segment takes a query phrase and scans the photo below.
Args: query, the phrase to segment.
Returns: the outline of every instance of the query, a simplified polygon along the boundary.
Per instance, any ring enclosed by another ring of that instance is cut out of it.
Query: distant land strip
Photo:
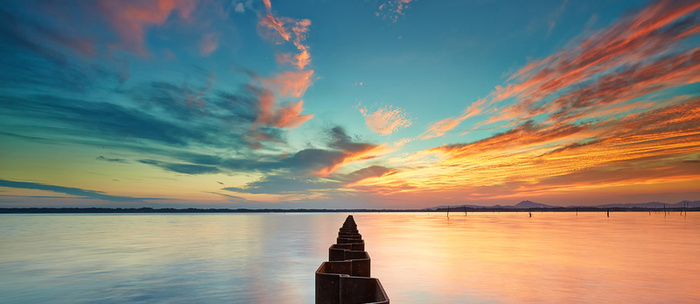
[[[0,208],[0,214],[57,214],[61,213],[70,214],[111,213],[348,213],[415,212],[448,213],[461,214],[487,212],[526,212],[530,211],[545,212],[645,212],[700,212],[700,207],[671,207],[667,208],[647,207],[618,207],[604,208],[592,206],[594,207],[550,207],[528,208],[500,207],[460,207],[420,209],[257,209],[241,208],[237,209],[223,208],[152,208],[148,207],[138,208],[118,208],[84,207],[72,208],[68,207],[56,208]]]

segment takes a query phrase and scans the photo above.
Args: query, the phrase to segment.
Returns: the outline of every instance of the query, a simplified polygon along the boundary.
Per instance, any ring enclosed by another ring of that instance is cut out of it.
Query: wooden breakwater
[[[379,280],[371,277],[371,259],[366,251],[364,242],[352,215],[349,215],[339,230],[336,244],[330,245],[328,261],[322,263],[315,273],[315,298],[317,304],[382,303],[390,303],[388,297]]]

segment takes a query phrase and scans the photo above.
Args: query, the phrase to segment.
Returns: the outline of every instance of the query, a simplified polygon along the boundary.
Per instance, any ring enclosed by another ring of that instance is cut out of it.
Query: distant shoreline
[[[477,207],[455,208],[415,209],[254,209],[242,208],[238,209],[220,208],[147,208],[102,208],[92,207],[70,208],[0,208],[0,214],[94,214],[123,213],[132,214],[155,213],[382,213],[413,212],[448,213],[457,215],[463,213],[510,212],[628,212],[652,212],[656,213],[687,212],[700,212],[700,207],[682,208],[684,207],[662,208],[636,207],[627,208],[623,207],[604,208],[596,207],[569,207],[535,208],[491,207],[475,208]]]

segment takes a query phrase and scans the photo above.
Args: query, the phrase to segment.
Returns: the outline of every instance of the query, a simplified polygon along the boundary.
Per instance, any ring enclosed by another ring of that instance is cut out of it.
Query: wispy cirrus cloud
[[[365,143],[353,141],[351,137],[347,135],[344,129],[339,127],[335,127],[330,130],[331,140],[329,147],[336,149],[340,152],[339,157],[335,158],[326,166],[313,173],[319,176],[328,176],[345,165],[353,162],[373,159],[379,155],[387,153],[390,150],[383,144],[378,145],[369,143]]]
[[[385,193],[399,193],[415,191],[456,191],[468,186],[471,192],[483,194],[481,198],[492,198],[509,193],[515,197],[550,181],[584,170],[607,172],[612,176],[621,175],[616,180],[616,185],[633,186],[646,183],[653,184],[700,178],[699,174],[682,169],[683,161],[700,151],[700,125],[696,124],[700,116],[700,97],[693,97],[674,105],[656,110],[620,118],[584,124],[547,125],[528,122],[502,133],[475,142],[442,146],[425,151],[421,166],[410,166],[391,176],[364,180],[352,185],[355,189]],[[682,176],[632,176],[625,174],[626,168],[643,167],[649,170],[664,170],[668,172],[682,172]],[[581,178],[571,182],[580,187],[587,185],[588,189],[598,189],[610,186],[598,180]],[[504,192],[501,188],[494,192],[487,190],[502,184],[521,185]],[[569,184],[563,183],[557,189],[547,188],[552,191],[565,191]],[[411,163],[410,159],[395,159],[396,164]],[[674,166],[677,170],[665,170]]]
[[[254,78],[268,91],[261,93],[261,105],[259,115],[253,127],[267,125],[277,127],[294,128],[313,118],[313,114],[300,114],[303,110],[303,100],[293,101],[278,105],[277,98],[301,98],[308,88],[312,85],[314,70],[305,70],[311,59],[309,52],[309,46],[304,43],[311,23],[306,19],[296,19],[285,17],[279,17],[273,14],[270,0],[263,0],[265,11],[259,16],[258,25],[258,33],[264,38],[276,44],[283,44],[291,41],[300,53],[295,55],[290,53],[276,53],[276,60],[280,63],[289,63],[296,67],[298,71],[284,71],[276,73],[271,77],[260,77],[254,74]]]
[[[485,100],[483,99],[473,103],[468,108],[464,110],[461,116],[457,117],[452,117],[446,118],[433,124],[428,127],[426,131],[418,137],[422,139],[427,139],[444,135],[447,132],[453,129],[462,122],[468,118],[480,114],[482,110],[480,107],[484,104]]]
[[[624,103],[653,92],[698,82],[698,48],[688,39],[700,33],[699,20],[695,15],[700,7],[695,1],[657,1],[639,12],[623,18],[615,24],[585,37],[573,40],[567,47],[546,58],[533,61],[513,74],[506,85],[497,87],[486,97],[479,101],[481,113],[495,114],[488,119],[475,125],[478,127],[499,122],[524,122],[538,115],[548,115],[552,121],[574,118],[581,113],[588,112],[617,103]],[[449,118],[430,127],[427,134],[443,134],[460,124],[464,120]]]
[[[446,196],[467,192],[470,200],[509,198],[581,191],[612,191],[601,189],[652,187],[680,187],[680,183],[700,179],[700,175],[684,168],[685,161],[696,159],[700,150],[699,97],[695,94],[679,95],[677,89],[700,83],[700,49],[693,42],[700,32],[699,5],[696,1],[658,1],[634,14],[628,15],[609,27],[572,41],[568,46],[548,57],[530,63],[515,73],[504,86],[497,86],[488,96],[473,103],[458,116],[447,118],[431,125],[419,138],[426,139],[442,136],[471,117],[475,129],[492,123],[504,131],[479,140],[461,144],[446,145],[388,160],[387,165],[402,169],[393,175],[365,179],[348,185],[353,189],[381,195],[401,195],[405,193],[442,193]],[[630,167],[662,172],[647,176],[627,173]],[[600,174],[609,174],[607,179],[597,179]]]
[[[399,129],[409,127],[413,122],[407,115],[404,109],[391,106],[384,106],[371,113],[364,107],[359,108],[360,112],[365,119],[366,126],[371,130],[382,135],[389,135],[399,130]]]
[[[165,170],[180,173],[193,175],[202,174],[208,174],[219,173],[220,171],[217,167],[213,166],[191,164],[179,163],[172,163],[154,160],[148,159],[139,160],[140,163],[152,165],[165,169]]]
[[[294,66],[299,70],[303,70],[311,61],[311,57],[309,51],[309,47],[305,42],[308,31],[311,24],[310,20],[306,19],[295,19],[287,17],[281,17],[275,16],[272,12],[271,4],[269,0],[264,0],[265,9],[265,13],[260,16],[258,24],[258,31],[261,36],[277,44],[282,44],[285,42],[292,42],[299,52],[298,54],[284,53],[277,53],[276,58],[279,63],[289,63]]]

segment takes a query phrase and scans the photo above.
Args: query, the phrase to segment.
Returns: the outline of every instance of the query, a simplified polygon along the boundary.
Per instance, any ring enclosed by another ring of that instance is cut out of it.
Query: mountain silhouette
[[[512,207],[517,208],[551,208],[555,206],[553,206],[540,203],[533,202],[528,200],[524,200]]]

